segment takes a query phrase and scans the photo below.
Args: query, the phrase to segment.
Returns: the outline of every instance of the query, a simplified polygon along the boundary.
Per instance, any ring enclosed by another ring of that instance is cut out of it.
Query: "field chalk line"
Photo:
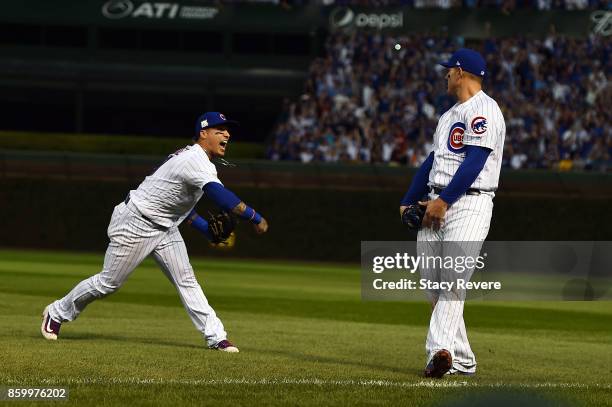
[[[208,379],[176,379],[154,378],[139,378],[135,377],[121,378],[91,377],[93,378],[84,378],[41,379],[39,384],[50,385],[85,384],[100,384],[104,385],[113,384],[160,385],[192,385],[196,386],[229,385],[264,386],[293,385],[341,386],[382,387],[421,388],[514,388],[535,389],[558,388],[593,388],[612,389],[612,384],[555,383],[548,382],[544,383],[473,383],[466,381],[429,381],[423,380],[416,382],[408,382],[366,379],[344,380],[332,380],[312,378],[297,379],[293,378],[262,378],[258,379],[238,378]],[[23,381],[15,379],[8,379],[7,384],[18,384]]]

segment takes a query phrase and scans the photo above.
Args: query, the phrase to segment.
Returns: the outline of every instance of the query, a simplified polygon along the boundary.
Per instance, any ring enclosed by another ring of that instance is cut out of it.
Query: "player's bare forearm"
[[[243,202],[242,201],[232,209],[232,213],[233,213],[239,216],[243,215],[247,207],[247,205]]]
[[[268,225],[266,219],[257,214],[254,210],[248,207],[244,202],[240,201],[232,210],[233,213],[240,217],[245,218],[249,218],[248,220],[252,221],[256,233],[261,234],[265,233],[268,229]],[[258,222],[253,222],[258,220],[254,217],[259,216]]]

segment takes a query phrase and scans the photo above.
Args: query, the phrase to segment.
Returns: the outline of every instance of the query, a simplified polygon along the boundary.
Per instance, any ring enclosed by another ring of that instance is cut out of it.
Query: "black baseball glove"
[[[209,218],[207,219],[209,231],[212,238],[211,243],[215,244],[219,244],[224,242],[228,240],[236,226],[236,218],[233,214],[223,211],[215,215],[209,212]]]
[[[411,230],[418,231],[421,227],[422,220],[425,214],[425,207],[418,204],[413,204],[405,208],[402,214],[401,219],[403,224],[407,226]]]

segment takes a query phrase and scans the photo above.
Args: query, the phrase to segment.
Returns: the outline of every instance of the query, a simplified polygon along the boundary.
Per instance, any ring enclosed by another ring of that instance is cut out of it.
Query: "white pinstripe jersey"
[[[216,168],[202,148],[197,143],[177,151],[169,156],[165,162],[150,175],[146,177],[136,190],[130,191],[130,199],[142,214],[159,225],[169,227],[179,224],[191,211],[203,195],[203,186],[210,182],[222,183],[218,178]]]
[[[430,172],[428,186],[447,187],[465,157],[465,145],[472,145],[486,147],[492,150],[482,170],[471,187],[486,191],[493,191],[497,189],[502,161],[503,148],[506,130],[504,118],[498,105],[494,100],[481,90],[465,102],[456,104],[440,117],[434,136],[434,162]]]

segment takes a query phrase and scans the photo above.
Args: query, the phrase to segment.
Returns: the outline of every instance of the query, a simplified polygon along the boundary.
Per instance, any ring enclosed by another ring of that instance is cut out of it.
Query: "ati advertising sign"
[[[404,24],[403,12],[400,10],[396,12],[381,12],[375,11],[361,12],[357,12],[348,7],[337,7],[330,12],[329,23],[332,30],[361,29],[373,29],[377,30],[390,29],[399,29],[403,28]]]
[[[104,17],[111,20],[130,19],[143,19],[160,20],[185,19],[208,20],[212,19],[218,14],[219,9],[215,7],[194,6],[168,2],[137,2],[130,0],[110,0],[102,5],[101,13]]]

